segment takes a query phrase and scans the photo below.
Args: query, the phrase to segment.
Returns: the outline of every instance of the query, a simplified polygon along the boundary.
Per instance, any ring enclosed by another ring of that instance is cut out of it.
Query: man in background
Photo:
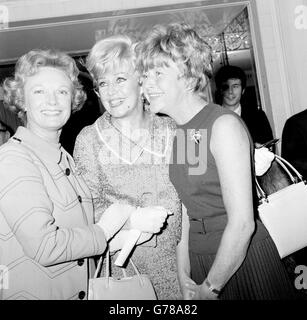
[[[215,76],[216,92],[216,102],[226,108],[238,114],[244,121],[250,133],[254,143],[262,144],[273,139],[272,129],[266,115],[263,110],[259,109],[256,102],[256,97],[249,96],[249,99],[244,99],[244,94],[246,90],[246,76],[244,72],[241,68],[234,66],[228,65],[220,68]]]

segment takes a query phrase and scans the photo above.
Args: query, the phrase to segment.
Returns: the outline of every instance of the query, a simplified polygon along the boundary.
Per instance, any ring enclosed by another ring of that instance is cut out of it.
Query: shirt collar
[[[241,110],[242,112],[241,104],[237,105],[239,106],[233,111],[240,116],[241,116]]]
[[[13,139],[19,142],[25,144],[29,148],[34,151],[37,156],[44,159],[49,162],[53,162],[60,163],[62,157],[62,153],[63,149],[60,143],[56,144],[48,142],[35,134],[27,128],[20,126],[13,137]]]

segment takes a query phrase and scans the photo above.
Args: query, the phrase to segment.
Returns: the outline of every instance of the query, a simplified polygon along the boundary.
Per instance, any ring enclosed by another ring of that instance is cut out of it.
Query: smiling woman
[[[4,102],[9,109],[17,114],[26,124],[27,120],[26,112],[28,107],[25,102],[25,98],[36,99],[34,96],[40,96],[41,100],[43,95],[45,99],[49,99],[47,95],[53,90],[57,91],[56,96],[59,96],[59,88],[55,89],[54,86],[61,85],[67,86],[67,90],[69,90],[69,95],[71,102],[70,108],[72,112],[79,110],[82,106],[86,98],[86,94],[82,89],[82,87],[78,80],[79,71],[74,62],[68,55],[50,50],[33,50],[21,57],[18,61],[15,68],[16,72],[14,78],[7,78],[3,85],[4,93]],[[49,74],[51,78],[55,77],[56,80],[60,80],[59,85],[50,81]],[[31,90],[25,90],[25,87]],[[39,82],[43,79],[43,83]],[[25,96],[24,92],[28,93]]]
[[[23,56],[18,60],[14,77],[6,79],[4,83],[4,100],[7,106],[22,114],[27,126],[18,128],[14,136],[0,148],[0,235],[6,235],[0,238],[1,264],[7,266],[10,279],[8,289],[0,288],[0,297],[6,299],[87,299],[88,275],[92,261],[91,257],[102,253],[106,250],[107,241],[117,233],[136,210],[131,206],[117,203],[107,208],[95,225],[93,222],[94,214],[91,194],[82,177],[76,173],[73,159],[59,143],[59,135],[71,112],[81,107],[86,97],[77,79],[78,70],[74,60],[66,54],[56,51],[33,50]],[[144,216],[147,221],[146,233],[159,232],[166,216],[165,210],[155,209],[155,217]]]
[[[173,213],[167,220],[167,224],[157,236],[150,240],[147,234],[143,234],[132,255],[140,273],[148,274],[153,284],[159,299],[177,299],[181,297],[177,276],[176,259],[176,246],[179,239],[181,225],[180,214],[180,203],[174,188],[170,182],[168,174],[168,163],[175,130],[174,122],[169,117],[159,117],[145,110],[140,77],[135,68],[136,57],[134,49],[135,45],[129,37],[123,36],[113,36],[97,42],[91,50],[87,60],[87,67],[94,80],[94,84],[98,90],[97,94],[105,107],[106,111],[94,124],[83,129],[78,136],[75,145],[74,156],[79,173],[84,177],[89,186],[94,199],[95,217],[98,221],[104,214],[104,209],[116,201],[140,207],[157,206],[165,208]],[[119,234],[120,238],[110,242],[111,251],[118,251],[130,237],[123,229]],[[127,272],[129,276],[135,273],[129,264]],[[121,273],[115,267],[114,274],[120,278]]]
[[[52,142],[58,142],[60,131],[69,118],[71,111],[72,87],[71,82],[67,75],[62,71],[51,67],[42,67],[35,76],[29,77],[24,87],[25,95],[24,94],[25,106],[25,111],[27,115],[27,127],[38,135]]]
[[[177,251],[178,273],[183,294],[185,299],[215,300],[219,298],[225,300],[245,300],[296,299],[296,294],[279,257],[273,242],[263,225],[255,219],[253,203],[253,178],[251,138],[242,120],[233,112],[207,101],[202,91],[210,81],[206,76],[210,70],[210,48],[193,27],[183,23],[176,23],[165,26],[155,26],[138,46],[138,70],[148,75],[143,87],[149,94],[150,107],[155,113],[163,104],[163,112],[172,117],[178,125],[176,141],[173,145],[174,160],[170,167],[170,178],[178,193],[183,204],[182,227],[182,235]],[[207,137],[205,150],[199,149],[200,161],[206,164],[206,171],[189,171],[191,166],[189,149],[183,148],[191,138],[190,132],[193,132],[194,140],[198,146],[196,133],[205,132]],[[183,151],[183,162],[179,160],[178,151]],[[163,92],[156,102],[155,92]]]

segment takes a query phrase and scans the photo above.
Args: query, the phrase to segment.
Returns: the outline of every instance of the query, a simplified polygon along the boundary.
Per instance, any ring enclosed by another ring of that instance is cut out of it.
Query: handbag
[[[275,155],[276,162],[283,168],[293,183],[269,195],[264,192],[256,178],[256,184],[258,195],[260,199],[260,203],[258,207],[259,217],[266,228],[275,244],[281,259],[286,256],[307,246],[307,190],[306,181],[304,181],[301,174],[287,161],[277,155]]]
[[[123,273],[123,277],[119,279],[114,278],[110,276],[110,254],[109,249],[106,254],[106,261],[105,276],[98,278],[98,275],[101,269],[103,259],[100,257],[98,265],[95,274],[93,278],[89,280],[89,288],[88,299],[91,300],[157,300],[157,298],[152,284],[148,276],[144,274],[140,274],[136,266],[130,257],[129,263],[130,262],[136,274],[135,276],[128,277],[126,272],[124,268],[121,269]]]

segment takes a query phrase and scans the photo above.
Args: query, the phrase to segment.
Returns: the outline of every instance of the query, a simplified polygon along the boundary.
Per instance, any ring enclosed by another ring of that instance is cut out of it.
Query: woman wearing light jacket
[[[99,221],[95,224],[91,194],[83,179],[75,171],[74,161],[58,142],[62,128],[73,111],[81,107],[86,97],[77,79],[78,70],[73,59],[64,53],[48,50],[33,50],[23,56],[18,60],[14,77],[4,81],[4,100],[7,106],[20,114],[26,120],[26,126],[18,128],[16,134],[0,148],[0,263],[3,267],[3,279],[8,279],[7,286],[1,286],[0,299],[86,299],[91,262],[89,257],[102,254],[107,246],[107,241],[115,236],[125,223],[135,228],[134,221],[130,220],[138,211],[132,206],[116,203],[109,207]],[[158,232],[166,217],[165,209],[152,208],[144,214],[149,222],[141,231]]]

